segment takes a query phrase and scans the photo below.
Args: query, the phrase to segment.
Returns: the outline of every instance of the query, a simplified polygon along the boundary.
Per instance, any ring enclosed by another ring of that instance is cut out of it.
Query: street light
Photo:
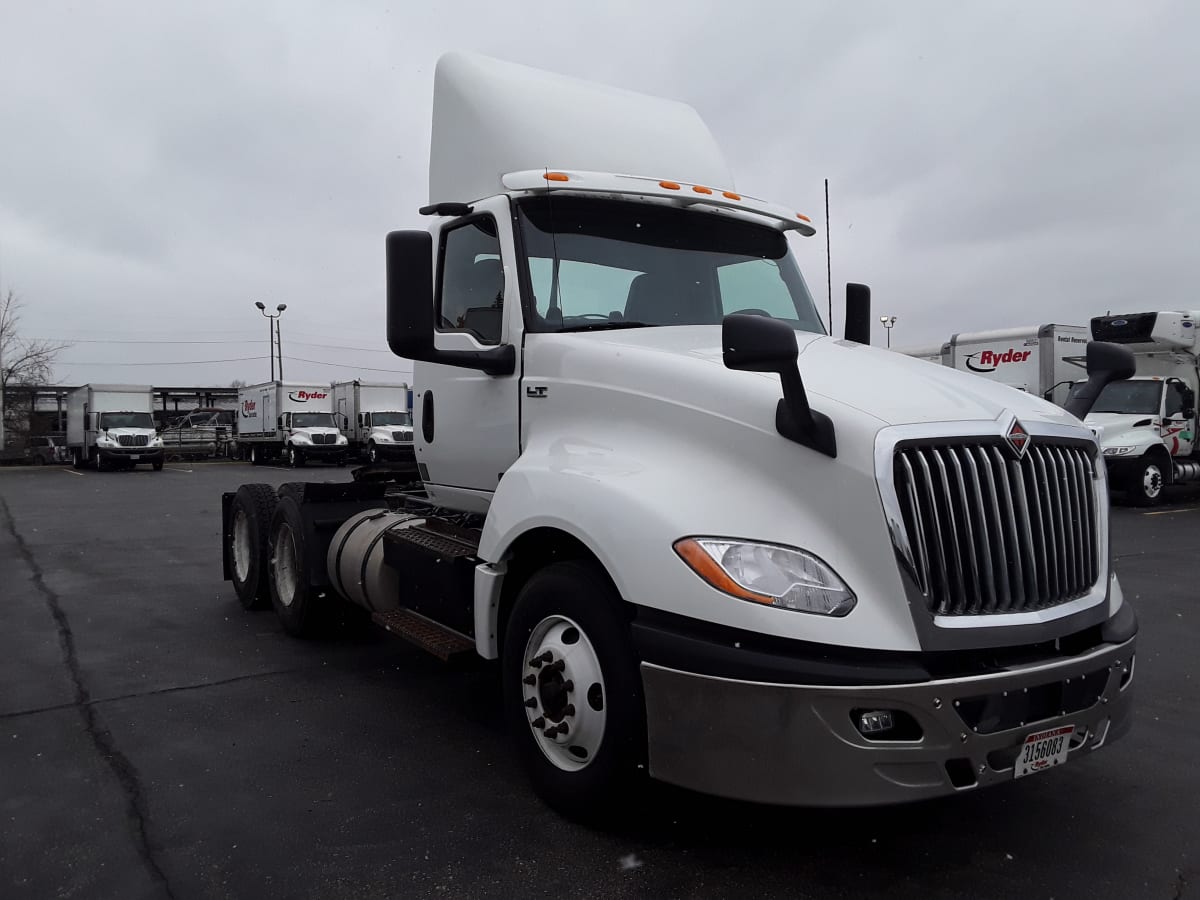
[[[886,345],[889,350],[890,348],[890,338],[891,330],[894,326],[897,320],[895,315],[890,316],[884,315],[880,317],[880,321],[886,329],[887,341]]]
[[[276,346],[278,346],[279,362],[279,379],[283,380],[283,371],[281,339],[278,320],[287,307],[286,304],[279,304],[276,308],[276,314],[267,314],[265,304],[256,300],[255,305],[263,316],[269,320],[269,337],[271,344],[271,380],[275,381],[275,360]]]

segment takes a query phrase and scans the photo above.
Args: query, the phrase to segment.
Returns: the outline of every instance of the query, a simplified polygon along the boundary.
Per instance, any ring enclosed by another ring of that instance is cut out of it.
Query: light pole
[[[880,317],[880,321],[886,329],[887,340],[886,345],[889,350],[890,348],[890,340],[891,330],[894,326],[897,320],[895,315],[890,316],[884,315]]]
[[[275,359],[276,345],[279,345],[279,377],[282,381],[283,373],[281,344],[279,340],[279,325],[278,320],[287,307],[286,304],[278,304],[276,314],[267,314],[265,305],[260,301],[256,301],[255,305],[263,316],[268,319],[270,347],[271,371],[271,380],[275,381]]]

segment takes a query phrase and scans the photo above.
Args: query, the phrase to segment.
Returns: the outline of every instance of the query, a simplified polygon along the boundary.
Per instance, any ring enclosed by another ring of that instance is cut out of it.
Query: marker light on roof
[[[681,186],[677,183],[669,181],[660,181],[659,183],[660,187],[670,190],[679,190]]]
[[[543,176],[547,181],[564,182],[569,181],[569,177],[564,173],[560,172],[546,172]]]
[[[731,191],[724,191],[723,196],[728,199],[739,201],[742,199],[741,195]]]
[[[713,193],[712,189],[702,186],[696,185],[691,189],[696,193],[709,195]]]

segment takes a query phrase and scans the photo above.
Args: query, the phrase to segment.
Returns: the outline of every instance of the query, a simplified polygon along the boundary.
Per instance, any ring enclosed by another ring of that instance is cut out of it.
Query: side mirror
[[[344,416],[342,418],[342,427],[344,431],[349,429],[348,421],[348,417]]]
[[[1194,407],[1187,407],[1182,411],[1182,415],[1186,418],[1191,419],[1195,417],[1196,411]]]
[[[1064,406],[1067,411],[1082,420],[1089,412],[1105,386],[1111,382],[1128,379],[1135,374],[1136,366],[1134,355],[1127,347],[1110,343],[1093,341],[1088,344],[1086,354],[1088,379],[1075,390]]]
[[[480,351],[440,350],[434,346],[434,317],[433,252],[432,237],[428,232],[413,230],[390,232],[386,239],[387,338],[390,349],[397,355],[408,359],[479,370],[491,375],[513,374],[516,366],[516,354],[514,346],[506,345]]]
[[[846,311],[844,335],[845,340],[869,345],[871,332],[871,308],[870,289],[867,285],[855,283],[848,283],[846,287]]]
[[[730,314],[723,319],[722,328],[723,361],[726,367],[734,370],[760,372],[776,372],[780,375],[783,393],[776,410],[776,428],[782,436],[833,458],[837,457],[836,438],[832,421],[826,416],[811,409],[797,364],[798,350],[794,330],[782,321],[749,314]]]

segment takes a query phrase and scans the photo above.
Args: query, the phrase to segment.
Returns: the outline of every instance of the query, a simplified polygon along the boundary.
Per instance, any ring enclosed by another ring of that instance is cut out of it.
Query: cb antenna
[[[824,181],[825,199],[825,226],[827,249],[827,292],[828,314],[829,332],[832,337],[833,333],[832,304],[831,259],[830,246],[829,181],[826,177]]]

